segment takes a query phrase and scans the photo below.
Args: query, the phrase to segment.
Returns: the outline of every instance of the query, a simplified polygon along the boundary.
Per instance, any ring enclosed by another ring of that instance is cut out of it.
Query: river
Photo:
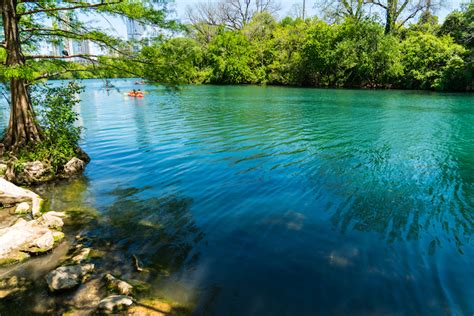
[[[106,245],[121,258],[110,259],[110,266],[124,264],[122,259],[137,255],[143,266],[153,270],[150,281],[156,294],[193,305],[197,315],[313,315],[317,314],[362,315],[442,315],[447,314],[470,315],[474,313],[474,95],[400,91],[331,90],[242,86],[188,86],[176,91],[154,86],[134,86],[132,80],[112,80],[118,90],[105,91],[103,80],[86,80],[78,111],[84,128],[82,145],[92,158],[84,177],[71,183],[57,184],[46,194],[53,208],[60,208],[64,203],[85,205],[98,211],[98,218],[88,225],[86,234],[98,245]],[[130,98],[123,93],[135,87],[148,92],[143,99]],[[6,125],[7,115],[2,104],[2,126]]]

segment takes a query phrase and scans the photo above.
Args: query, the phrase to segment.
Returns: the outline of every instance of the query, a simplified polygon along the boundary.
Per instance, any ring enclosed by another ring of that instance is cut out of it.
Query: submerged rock
[[[187,315],[192,313],[185,308],[179,307],[182,313],[173,312],[174,307],[169,303],[163,301],[159,299],[150,299],[146,300],[141,300],[132,307],[127,311],[127,315],[146,316],[155,316],[178,315],[182,315],[180,314]]]
[[[46,280],[51,291],[56,291],[70,289],[75,287],[81,284],[86,276],[94,270],[94,264],[88,264],[84,265],[63,266],[58,268],[52,271],[46,276]]]
[[[38,223],[39,222],[51,229],[53,229],[60,230],[64,225],[64,223],[61,217],[60,217],[55,214],[60,214],[56,212],[49,212],[44,214],[38,219]]]
[[[127,309],[131,306],[133,305],[133,300],[131,297],[123,295],[112,295],[100,301],[98,308],[102,311],[107,313],[111,313],[121,311]]]
[[[78,158],[74,157],[69,162],[64,165],[64,175],[68,177],[70,177],[79,174],[83,172],[86,166],[86,163],[82,160]]]
[[[72,262],[76,263],[80,263],[88,258],[91,252],[91,249],[89,248],[81,248],[83,249],[79,249],[74,253],[72,258],[71,259]]]
[[[20,277],[19,277],[15,275],[7,278],[1,279],[0,280],[0,299],[2,299],[10,295],[19,291],[25,290],[30,284],[31,283],[28,279]]]
[[[117,278],[116,278],[110,274],[106,274],[104,277],[107,283],[107,288],[119,294],[124,295],[128,295],[132,294],[133,286],[126,282]]]
[[[71,298],[70,303],[74,308],[78,310],[78,315],[91,315],[97,308],[103,294],[103,292],[100,279],[91,279],[85,283],[80,285]]]

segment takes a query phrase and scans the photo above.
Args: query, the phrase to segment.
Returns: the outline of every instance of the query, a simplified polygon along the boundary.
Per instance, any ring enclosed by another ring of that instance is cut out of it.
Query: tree
[[[208,52],[209,65],[212,73],[209,79],[209,83],[232,84],[252,84],[259,83],[264,75],[259,67],[259,61],[254,57],[258,55],[253,49],[251,43],[247,37],[243,35],[241,31],[224,31],[214,38],[209,45]]]
[[[319,0],[317,3],[318,6],[324,14],[325,18],[331,21],[338,21],[346,19],[348,17],[358,21],[362,19],[366,13],[365,8],[366,0],[340,0],[336,1],[330,0]]]
[[[301,77],[306,66],[302,61],[301,55],[303,46],[307,41],[309,21],[305,21],[300,18],[294,19],[286,18],[273,30],[273,37],[271,41],[272,58],[270,59],[270,63],[267,67],[267,71],[268,83],[272,84],[287,85],[303,85]]]
[[[473,48],[474,46],[474,3],[470,3],[464,7],[462,11],[455,11],[448,15],[441,27],[439,31],[439,35],[450,35],[457,43]]]
[[[188,7],[187,11],[187,15],[190,22],[195,25],[202,23],[213,26],[225,26],[230,29],[235,30],[241,29],[252,20],[254,16],[265,11],[271,14],[277,13],[280,9],[274,0],[221,0],[216,2],[203,2],[195,4],[194,7]]]
[[[424,12],[436,10],[444,2],[440,0],[365,0],[365,3],[380,8],[385,16],[385,34],[391,33],[400,27],[405,25],[409,21],[415,18]]]
[[[3,144],[7,150],[15,151],[21,148],[36,144],[42,141],[43,134],[39,125],[36,120],[30,94],[31,85],[37,81],[62,73],[74,71],[73,66],[65,61],[80,58],[96,63],[106,62],[108,60],[89,54],[69,54],[66,50],[59,55],[38,55],[36,47],[38,42],[60,42],[66,40],[90,41],[121,56],[126,56],[132,60],[132,56],[127,56],[127,48],[120,39],[112,37],[99,29],[79,21],[78,13],[92,13],[105,16],[121,16],[160,27],[175,27],[175,23],[166,21],[166,12],[155,7],[153,1],[117,0],[104,0],[92,2],[76,0],[65,0],[61,1],[43,0],[38,1],[26,0],[0,0],[4,38],[0,47],[5,53],[0,55],[4,55],[2,78],[9,86],[11,110],[9,124],[3,140]],[[52,64],[56,65],[56,71],[48,73],[35,66],[43,60],[48,60]]]
[[[465,67],[465,63],[463,59],[466,49],[459,45],[454,43],[450,36],[440,37],[430,34],[413,32],[402,43],[402,57],[401,61],[404,68],[404,73],[402,87],[410,89],[430,89],[443,90],[448,89],[462,90],[467,87],[466,78],[464,73]]]
[[[189,38],[177,37],[143,48],[141,54],[146,63],[143,72],[145,77],[159,82],[163,84],[177,84],[202,83],[203,79],[202,77],[203,49],[194,39]]]

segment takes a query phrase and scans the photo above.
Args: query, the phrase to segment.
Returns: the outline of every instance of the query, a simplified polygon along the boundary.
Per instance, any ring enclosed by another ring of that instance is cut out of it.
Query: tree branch
[[[406,18],[400,23],[399,24],[398,28],[399,28],[406,24],[409,20],[413,18],[421,11],[422,11],[422,8],[418,8],[413,12]]]
[[[382,3],[378,0],[367,0],[366,3],[369,4],[373,4],[381,7],[385,9],[387,9],[387,6]]]
[[[123,2],[123,0],[119,0],[115,2],[103,2],[95,4],[83,5],[79,5],[68,7],[53,8],[47,9],[40,9],[28,11],[17,15],[21,16],[45,12],[51,12],[66,11],[80,9],[87,9],[96,8],[102,6],[117,4]]]
[[[91,71],[88,69],[66,69],[64,70],[52,73],[46,73],[35,78],[34,79],[35,81],[38,80],[50,78],[55,76],[70,72],[84,72]]]
[[[32,59],[64,59],[77,58],[81,58],[85,59],[94,60],[93,58],[97,58],[102,56],[86,54],[77,54],[75,55],[62,56],[48,55],[37,55],[25,56],[25,57],[27,60]]]

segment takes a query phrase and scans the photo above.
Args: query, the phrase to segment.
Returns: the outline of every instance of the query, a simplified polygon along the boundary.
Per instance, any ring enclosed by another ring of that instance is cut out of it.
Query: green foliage
[[[307,25],[302,19],[298,19],[294,20],[290,18],[285,18],[273,31],[268,50],[271,52],[271,58],[266,68],[268,83],[282,85],[301,85],[303,81],[301,77],[304,75],[305,68],[303,64],[302,53],[302,48],[305,44],[308,36]]]
[[[25,13],[18,21],[20,36],[22,40],[19,44],[26,59],[23,65],[5,66],[6,50],[0,47],[0,79],[5,82],[11,78],[21,78],[33,83],[46,78],[62,78],[101,77],[108,74],[115,76],[119,75],[137,76],[141,74],[137,71],[141,65],[141,60],[132,52],[131,45],[119,37],[111,35],[95,22],[98,15],[106,18],[115,17],[129,19],[155,27],[168,30],[172,32],[183,29],[176,21],[168,20],[166,6],[154,0],[90,1],[62,1],[41,0],[21,2],[17,6],[18,13]],[[105,57],[85,56],[86,59],[95,65],[82,66],[70,59],[62,59],[57,56],[42,56],[37,48],[46,43],[61,46],[68,40],[77,41],[90,41],[114,57]]]
[[[402,57],[401,61],[404,68],[405,75],[401,83],[404,88],[415,89],[429,89],[444,90],[447,88],[462,88],[465,82],[463,72],[465,66],[463,58],[466,51],[462,46],[455,44],[450,37],[437,37],[433,35],[424,33],[412,33],[402,43]]]
[[[191,27],[188,36],[163,41],[143,49],[142,55],[147,62],[143,72],[143,77],[165,83],[264,84],[327,87],[392,88],[443,90],[472,90],[473,66],[472,29],[473,5],[468,5],[464,11],[451,14],[443,25],[439,27],[437,17],[426,11],[417,23],[398,31],[396,35],[386,33],[383,25],[371,19],[347,17],[340,23],[331,25],[319,19],[298,19],[286,18],[279,22],[266,12],[258,14],[240,30],[231,30],[216,26],[205,28],[199,24]]]
[[[266,84],[323,87],[394,88],[444,90],[466,90],[473,89],[474,52],[473,48],[474,4],[469,4],[461,11],[456,11],[449,15],[443,24],[439,26],[437,17],[426,10],[417,22],[406,28],[397,28],[396,34],[385,34],[384,25],[366,15],[353,16],[347,13],[335,24],[330,24],[318,19],[285,18],[279,22],[267,12],[258,13],[242,29],[232,30],[224,26],[204,24],[200,22],[187,26],[185,33],[178,37],[163,35],[150,45],[144,46],[138,55],[128,56],[100,57],[94,66],[62,61],[29,62],[29,70],[5,69],[2,76],[20,76],[30,79],[45,73],[54,74],[55,69],[68,68],[70,72],[51,76],[56,78],[139,77],[163,84],[197,84],[202,83],[225,84]],[[110,15],[127,16],[139,21],[169,27],[175,32],[182,28],[166,20],[166,11],[155,10],[151,1],[140,1],[130,0],[97,8],[99,12]],[[105,47],[114,46],[122,50],[125,44],[93,28],[88,28],[80,33],[81,39],[91,39]],[[80,30],[86,25],[73,19]],[[49,6],[58,6],[52,1],[46,1]],[[26,22],[34,25],[35,19]],[[66,35],[59,32],[58,36]]]
[[[303,62],[306,66],[305,73],[303,79],[305,85],[318,86],[332,86],[337,85],[337,75],[343,75],[343,71],[338,69],[337,61],[335,59],[336,53],[333,49],[336,47],[337,41],[337,27],[332,27],[326,23],[321,21],[314,21],[310,26],[308,32],[308,38],[302,49]]]
[[[454,39],[456,43],[464,45],[468,48],[472,49],[474,46],[474,3],[469,3],[471,4],[466,5],[464,11],[455,11],[448,15],[445,21],[441,26],[439,30],[439,35],[450,35]]]
[[[261,82],[265,74],[256,69],[258,62],[255,58],[256,54],[248,38],[239,31],[233,32],[224,31],[218,34],[209,44],[207,53],[209,65],[211,69],[211,73],[208,79],[209,83],[228,84],[255,84]]]
[[[78,94],[84,89],[75,82],[71,82],[61,86],[52,87],[48,86],[38,87],[32,93],[34,107],[39,110],[39,122],[43,132],[44,140],[40,143],[21,150],[18,155],[19,163],[38,160],[43,162],[47,162],[52,168],[53,173],[59,172],[61,167],[71,159],[76,156],[76,151],[81,133],[81,128],[76,126],[78,115],[73,109],[79,103]]]
[[[141,55],[145,62],[143,69],[143,77],[153,81],[165,84],[169,83],[174,84],[199,83],[203,81],[204,71],[202,70],[203,54],[201,46],[193,39],[181,38],[173,38],[165,42],[142,48]]]

